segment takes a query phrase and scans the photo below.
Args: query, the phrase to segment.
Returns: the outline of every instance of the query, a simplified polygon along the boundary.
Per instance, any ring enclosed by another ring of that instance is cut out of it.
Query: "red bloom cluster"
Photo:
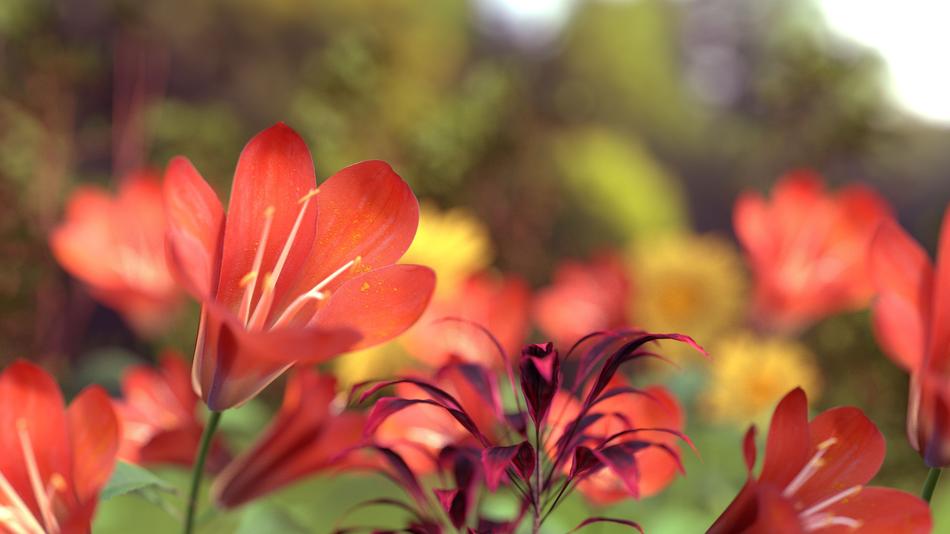
[[[659,387],[643,390],[628,386],[617,372],[626,362],[656,356],[647,349],[651,342],[664,339],[680,340],[702,350],[685,335],[615,332],[590,335],[563,359],[550,343],[524,347],[516,371],[502,351],[501,356],[508,384],[500,384],[490,368],[456,359],[437,371],[434,380],[410,376],[373,384],[359,394],[361,402],[394,385],[397,395],[375,399],[364,430],[370,447],[379,453],[386,473],[406,489],[413,502],[398,505],[411,511],[415,521],[407,528],[420,532],[442,532],[433,502],[438,505],[456,529],[471,525],[475,532],[513,532],[529,512],[539,525],[569,492],[577,488],[601,502],[615,500],[619,494],[636,496],[657,492],[682,467],[676,440],[689,440],[682,432],[682,413],[673,397]],[[478,490],[482,485],[493,491],[504,483],[522,495],[522,505],[516,516],[500,523],[473,516]],[[453,482],[447,487],[425,490],[417,475],[434,469]],[[516,406],[504,406],[501,393],[502,387],[511,387]],[[399,423],[388,429],[386,424],[398,419]]]
[[[736,235],[746,251],[749,264],[755,276],[754,316],[772,328],[794,330],[837,312],[867,305],[873,290],[866,262],[867,248],[876,228],[891,213],[887,203],[874,191],[864,186],[852,185],[832,194],[826,193],[820,176],[808,171],[799,171],[783,177],[774,188],[770,202],[755,193],[745,193],[736,202],[733,215]]]
[[[866,486],[880,468],[885,456],[885,441],[873,423],[856,408],[844,407],[829,410],[808,421],[806,396],[801,389],[795,389],[781,401],[774,412],[768,435],[764,465],[758,477],[752,475],[756,460],[755,428],[749,428],[743,447],[749,479],[733,502],[709,530],[709,534],[747,534],[825,532],[903,533],[909,534],[930,532],[932,525],[928,504],[913,495],[893,489]]]
[[[187,160],[180,157],[170,162],[165,179],[165,197],[169,222],[168,241],[172,271],[183,286],[203,304],[194,363],[194,381],[208,407],[217,412],[244,403],[295,363],[318,363],[348,350],[365,347],[390,339],[412,325],[424,311],[434,288],[434,274],[427,267],[394,264],[411,244],[418,222],[418,203],[408,186],[387,164],[377,161],[358,163],[335,174],[317,189],[311,154],[301,138],[288,127],[280,123],[254,136],[241,154],[234,177],[227,218],[214,192]]]
[[[873,311],[875,330],[883,348],[900,365],[912,373],[907,425],[909,440],[929,466],[938,467],[950,465],[950,208],[944,216],[936,265],[932,263],[923,249],[893,221],[884,222],[876,235],[871,248],[870,263],[879,295],[874,304]]]

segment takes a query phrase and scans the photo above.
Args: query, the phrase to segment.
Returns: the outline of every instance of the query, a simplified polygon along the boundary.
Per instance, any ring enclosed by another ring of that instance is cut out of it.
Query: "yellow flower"
[[[348,388],[357,383],[368,380],[390,378],[407,370],[414,362],[397,341],[392,341],[365,349],[348,353],[336,359],[333,363],[335,373],[342,388]]]
[[[468,276],[485,268],[490,264],[493,254],[490,236],[487,228],[474,214],[462,208],[455,208],[443,211],[428,203],[423,203],[420,208],[420,224],[414,240],[401,262],[425,265],[434,269],[437,275],[437,296],[449,294]]]
[[[733,329],[743,316],[747,289],[747,284],[742,262],[735,248],[729,241],[714,235],[670,235],[641,245],[635,249],[632,265],[635,294],[632,300],[634,323],[649,331],[676,332],[690,335],[701,344],[709,343],[722,333]]]
[[[749,333],[740,333],[726,337],[712,347],[711,375],[702,399],[710,416],[717,420],[746,425],[768,416],[777,401],[795,387],[802,386],[811,400],[816,399],[820,388],[820,374],[810,350],[799,342],[780,338],[762,338]]]

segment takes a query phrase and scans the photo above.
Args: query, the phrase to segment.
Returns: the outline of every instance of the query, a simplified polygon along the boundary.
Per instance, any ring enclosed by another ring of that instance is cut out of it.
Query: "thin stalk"
[[[921,498],[927,502],[930,503],[932,497],[941,473],[941,468],[935,468],[931,468],[929,472],[921,493]]]
[[[212,411],[209,417],[202,435],[197,455],[193,469],[190,490],[183,529],[183,534],[192,534],[194,530],[194,526],[197,507],[198,494],[204,472],[204,468],[213,438],[223,412],[218,412]]]
[[[541,424],[535,424],[535,470],[534,499],[534,509],[532,533],[539,534],[542,521],[541,486],[541,470],[542,466],[541,459],[542,454],[541,447]]]

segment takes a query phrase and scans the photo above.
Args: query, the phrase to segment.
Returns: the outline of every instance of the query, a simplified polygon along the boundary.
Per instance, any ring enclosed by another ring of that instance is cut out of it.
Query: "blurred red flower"
[[[652,442],[664,445],[679,454],[678,436],[667,431],[683,432],[684,428],[684,413],[677,399],[664,387],[656,386],[634,390],[621,375],[615,375],[606,390],[619,393],[598,403],[597,412],[605,415],[585,431],[591,444],[632,428],[653,429],[664,429],[659,431],[642,430],[629,432],[627,438],[649,438]],[[663,491],[674,479],[679,469],[678,460],[665,449],[651,447],[635,452],[639,472],[638,483],[638,497],[648,497]],[[630,497],[630,493],[623,481],[612,471],[603,469],[578,483],[578,490],[593,503],[600,505],[608,505]],[[553,436],[561,436],[564,427],[576,417],[581,406],[580,402],[565,392],[560,392],[551,409],[551,424],[554,428]]]
[[[120,312],[133,327],[145,334],[154,334],[167,324],[170,314],[180,302],[180,291],[168,271],[164,246],[166,224],[161,185],[152,173],[143,171],[124,178],[115,197],[98,188],[87,186],[77,189],[68,201],[64,221],[50,234],[50,245],[55,258],[65,270],[85,284],[96,299]]]
[[[879,470],[885,455],[885,440],[872,422],[856,407],[840,407],[825,411],[809,422],[806,394],[799,387],[786,395],[776,408],[769,428],[764,465],[757,479],[752,473],[757,456],[754,427],[750,428],[744,440],[744,455],[749,478],[738,495],[710,529],[708,533],[801,533],[813,531],[846,532],[860,528],[860,532],[881,533],[929,533],[933,523],[927,503],[911,494],[887,488],[865,486]]]
[[[374,434],[377,444],[390,448],[401,455],[410,468],[417,474],[427,474],[438,469],[438,453],[447,446],[477,442],[463,426],[449,413],[439,406],[419,402],[394,413],[382,422]],[[419,377],[420,381],[427,380],[454,397],[484,435],[494,438],[501,415],[501,397],[495,378],[488,369],[472,364],[455,360],[435,371],[430,379]],[[400,383],[395,386],[395,395],[405,399],[428,399],[426,390],[412,383]],[[477,388],[473,383],[474,377],[480,377]],[[486,398],[491,398],[492,402],[486,402]]]
[[[583,336],[595,331],[604,331],[628,325],[628,310],[630,306],[631,285],[622,261],[616,254],[606,253],[593,258],[590,262],[566,261],[559,265],[554,274],[553,283],[537,292],[533,304],[533,313],[538,324],[545,333],[554,338],[559,346],[568,347]]]
[[[248,400],[296,362],[321,362],[348,350],[370,346],[396,336],[415,322],[425,309],[434,288],[434,275],[429,268],[413,265],[394,265],[412,241],[418,222],[418,204],[407,184],[385,163],[378,161],[361,162],[339,171],[316,189],[312,158],[303,140],[285,124],[278,124],[256,135],[242,151],[234,176],[227,218],[214,192],[186,158],[173,158],[166,172],[165,194],[169,220],[168,247],[173,274],[203,304],[193,371],[193,382],[210,409],[218,412]]]
[[[212,491],[215,501],[222,507],[233,508],[281,488],[310,475],[324,470],[341,469],[352,466],[347,453],[361,442],[365,417],[362,413],[341,411],[342,403],[336,403],[336,381],[332,376],[320,374],[312,369],[301,367],[294,371],[288,381],[282,405],[275,418],[254,444],[227,466],[213,483]]]
[[[0,374],[0,530],[13,533],[51,533],[74,534],[89,532],[101,488],[106,484],[114,467],[119,444],[120,425],[108,396],[102,388],[93,386],[83,390],[66,409],[62,395],[54,379],[42,369],[26,361],[16,361]]]
[[[408,331],[404,339],[407,350],[415,357],[433,367],[438,367],[455,358],[465,361],[477,362],[497,368],[501,363],[495,342],[484,330],[490,331],[506,354],[517,354],[526,335],[528,326],[530,290],[523,280],[515,276],[498,276],[487,273],[478,273],[467,278],[456,291],[449,296],[435,299],[417,325]]]
[[[198,397],[192,389],[189,370],[185,362],[179,354],[169,351],[162,355],[157,369],[147,365],[134,366],[126,371],[122,379],[122,389],[123,399],[115,401],[115,408],[122,422],[122,438],[119,455],[122,460],[141,465],[170,464],[190,467],[193,463],[205,425],[198,417]],[[207,469],[216,473],[229,459],[229,454],[220,440],[215,439],[207,463]]]
[[[736,235],[743,246],[755,278],[754,317],[773,328],[795,330],[834,313],[865,306],[871,297],[872,287],[866,261],[867,247],[878,225],[890,212],[888,205],[875,191],[860,185],[850,185],[834,193],[826,192],[820,176],[808,171],[797,171],[784,176],[774,187],[771,202],[754,193],[744,193],[736,202],[733,215]]]
[[[925,250],[893,220],[884,221],[874,238],[870,251],[870,264],[878,295],[872,307],[875,332],[884,350],[895,362],[912,372],[908,418],[908,434],[911,444],[931,467],[950,465],[950,350],[950,207],[943,219],[936,267],[932,264]]]

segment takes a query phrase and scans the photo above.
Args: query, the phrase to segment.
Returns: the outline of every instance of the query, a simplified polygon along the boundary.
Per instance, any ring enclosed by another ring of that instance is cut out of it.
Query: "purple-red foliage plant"
[[[621,414],[602,409],[605,400],[622,395],[651,396],[646,391],[611,381],[624,364],[645,358],[663,358],[652,351],[655,341],[673,340],[685,343],[706,354],[690,337],[678,334],[653,334],[640,331],[618,331],[592,333],[576,343],[564,357],[551,343],[525,345],[517,362],[512,362],[499,347],[504,364],[504,378],[479,364],[454,360],[434,372],[431,377],[407,376],[355,385],[350,400],[362,403],[375,398],[364,429],[365,447],[374,450],[380,459],[377,469],[404,489],[407,499],[373,499],[358,505],[399,507],[409,515],[403,531],[420,534],[459,532],[486,534],[512,534],[525,523],[536,534],[557,506],[584,480],[605,469],[618,479],[631,497],[638,498],[641,470],[638,452],[655,447],[665,452],[683,473],[678,447],[669,445],[669,434],[694,447],[687,436],[677,429],[641,427]],[[398,447],[378,431],[389,418],[422,406],[448,414],[464,431],[434,449],[408,437]],[[478,502],[481,496],[506,489],[518,497],[518,511],[509,518],[485,517]],[[574,531],[598,522],[612,522],[642,531],[638,523],[625,519],[592,516],[575,527]],[[426,471],[403,453],[421,451],[427,454],[436,476],[426,476]],[[557,394],[571,396],[577,408],[564,417],[554,401]],[[612,417],[623,422],[607,434],[595,430]],[[336,532],[374,531],[372,527],[341,527]],[[511,390],[511,398],[503,402],[502,388]],[[456,377],[455,383],[441,379],[446,376]]]

